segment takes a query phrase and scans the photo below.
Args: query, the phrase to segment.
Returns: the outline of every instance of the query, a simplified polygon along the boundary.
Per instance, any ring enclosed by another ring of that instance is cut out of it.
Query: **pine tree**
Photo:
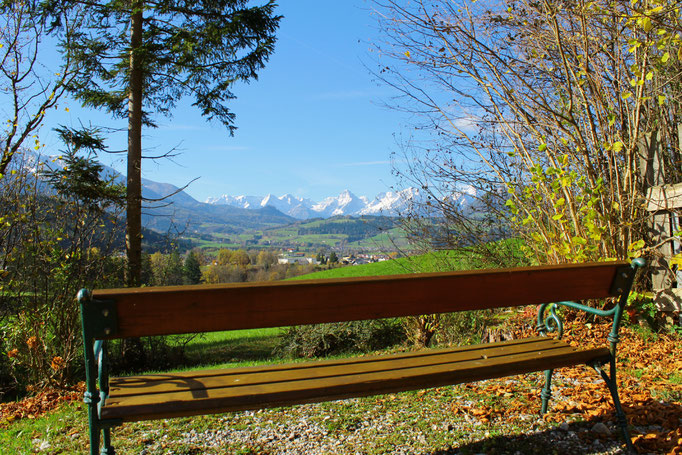
[[[191,250],[187,255],[184,262],[184,274],[186,279],[189,284],[198,284],[201,282],[202,274],[200,264],[196,254]]]
[[[328,263],[329,262],[330,264],[337,263],[338,263],[338,257],[336,253],[337,252],[332,251],[330,254]]]
[[[274,48],[275,34],[280,18],[274,13],[275,5],[271,0],[262,6],[253,6],[249,0],[201,0],[194,2],[128,0],[92,1],[73,0],[61,2],[47,2],[59,25],[59,18],[72,8],[87,6],[90,15],[70,41],[63,43],[65,55],[79,63],[85,71],[69,85],[75,97],[86,106],[107,110],[115,117],[128,119],[127,224],[128,285],[139,286],[141,271],[141,192],[142,126],[155,127],[152,113],[170,115],[177,102],[184,96],[190,96],[202,115],[222,123],[233,134],[235,115],[226,106],[235,96],[229,89],[237,81],[247,82],[257,78],[257,71],[263,68]]]

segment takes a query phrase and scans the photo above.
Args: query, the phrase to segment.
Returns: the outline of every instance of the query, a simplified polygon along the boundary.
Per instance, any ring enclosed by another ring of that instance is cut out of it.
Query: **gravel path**
[[[370,454],[387,453],[399,455],[416,454],[444,455],[449,454],[618,454],[625,453],[619,431],[613,422],[566,422],[559,425],[547,423],[535,415],[515,416],[513,423],[506,423],[502,418],[485,423],[470,415],[453,415],[451,411],[452,404],[442,403],[440,413],[431,406],[426,419],[416,410],[392,406],[387,410],[379,399],[375,405],[370,399],[354,399],[331,403],[304,405],[290,408],[237,413],[213,417],[210,427],[202,430],[193,429],[173,435],[157,427],[144,435],[150,442],[143,454],[159,453],[252,454],[310,455],[325,454]],[[639,432],[653,429],[639,428]]]

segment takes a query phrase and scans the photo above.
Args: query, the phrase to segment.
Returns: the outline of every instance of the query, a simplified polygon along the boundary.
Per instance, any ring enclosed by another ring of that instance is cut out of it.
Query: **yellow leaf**
[[[614,143],[612,147],[612,150],[617,153],[621,151],[622,150],[624,146],[623,142],[619,141],[618,141]]]
[[[650,19],[651,18],[645,17],[641,20],[641,26],[644,30],[645,32],[649,32],[653,27],[653,25]]]
[[[403,54],[408,58],[410,58],[410,51],[407,51]]]
[[[682,254],[678,254],[674,256],[668,261],[670,266],[675,265],[682,265]]]

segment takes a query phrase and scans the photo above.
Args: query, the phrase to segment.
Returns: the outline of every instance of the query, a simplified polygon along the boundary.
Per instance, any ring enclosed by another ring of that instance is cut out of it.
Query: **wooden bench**
[[[547,411],[552,369],[579,364],[594,366],[603,377],[611,393],[626,443],[630,446],[626,420],[618,398],[615,356],[620,321],[637,268],[645,263],[639,259],[630,264],[618,262],[492,270],[328,280],[102,290],[81,290],[78,297],[81,306],[87,385],[85,400],[89,407],[91,453],[96,455],[102,442],[102,454],[114,454],[109,429],[126,422],[300,404],[434,387],[546,370],[546,380],[542,395],[542,412]],[[496,308],[538,304],[538,337],[472,346],[323,361],[108,378],[105,341],[120,338],[312,324]],[[603,348],[577,348],[545,334],[556,329],[561,333],[561,320],[555,311],[557,304],[613,318],[613,330]],[[600,299],[617,296],[617,303],[611,310],[597,310],[574,301]]]

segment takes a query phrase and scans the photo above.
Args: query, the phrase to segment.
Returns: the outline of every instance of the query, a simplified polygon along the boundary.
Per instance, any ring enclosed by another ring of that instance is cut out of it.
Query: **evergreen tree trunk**
[[[143,72],[140,52],[142,45],[142,14],[143,4],[142,0],[132,0],[131,27],[130,76],[128,103],[129,122],[128,127],[128,155],[127,178],[127,233],[126,242],[128,265],[128,274],[127,279],[129,287],[139,287],[141,282],[141,163],[142,103]]]

